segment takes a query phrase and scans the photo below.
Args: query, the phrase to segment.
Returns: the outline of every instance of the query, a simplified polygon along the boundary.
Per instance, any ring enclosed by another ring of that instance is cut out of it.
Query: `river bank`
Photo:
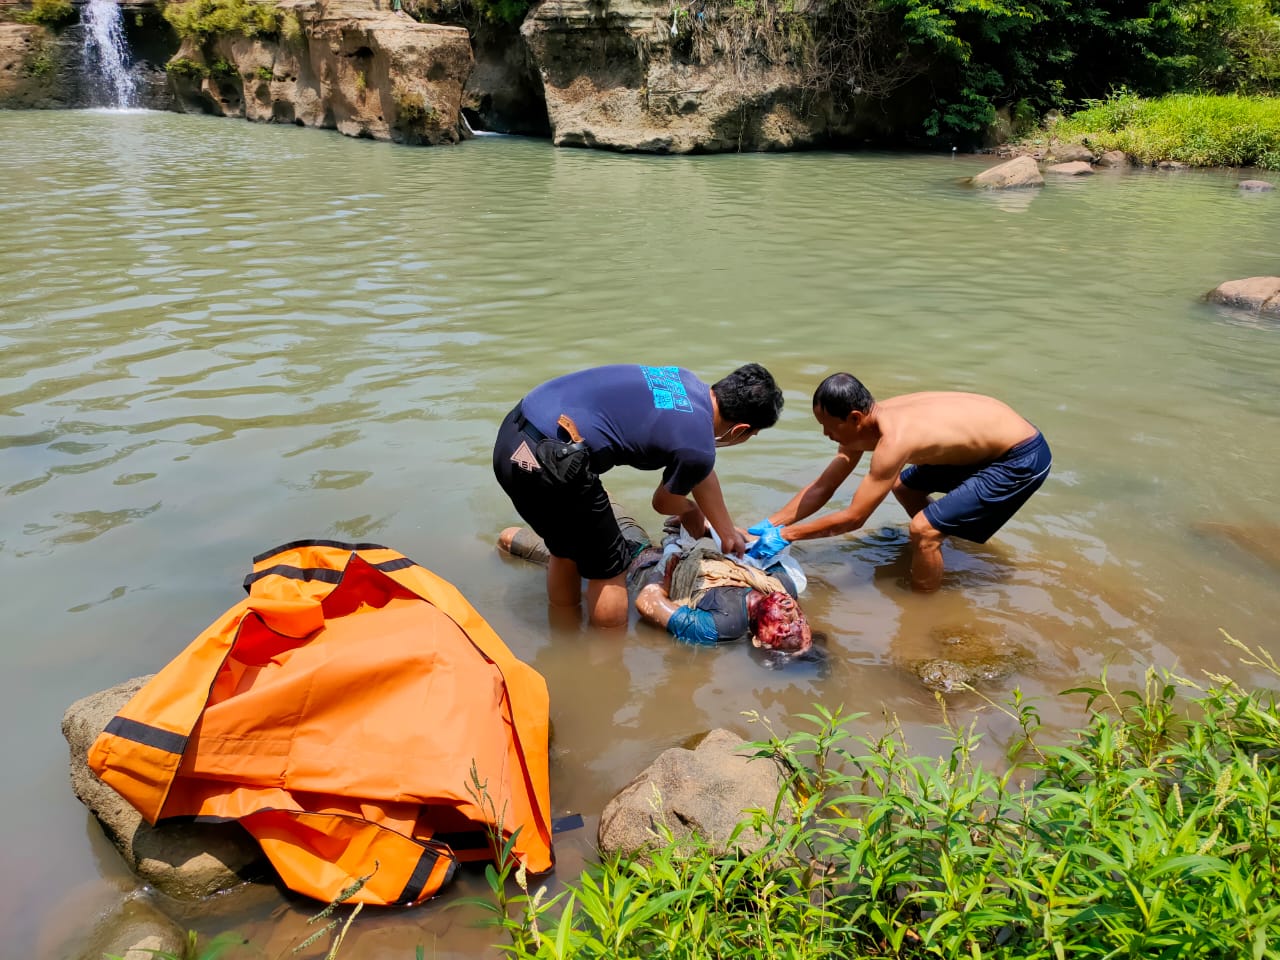
[[[337,130],[349,136],[423,145],[452,145],[480,131],[549,137],[555,145],[660,154],[788,151],[818,148],[990,149],[1038,122],[1116,88],[1157,96],[1191,89],[1211,94],[1272,92],[1274,64],[1257,52],[1280,40],[1280,27],[1267,20],[1224,28],[1216,11],[1197,9],[1175,28],[1121,24],[1109,42],[1036,8],[940,10],[909,0],[899,5],[850,0],[829,3],[705,0],[579,0],[430,3],[425,0],[179,0],[162,6],[151,0],[0,0],[0,108],[97,106],[175,110]],[[1233,142],[1205,151],[1190,133],[1116,138],[1112,114],[1075,133],[1115,143],[1140,161],[1274,165],[1274,138],[1232,134]],[[1145,59],[1163,47],[1160,75],[1143,75]],[[1251,123],[1271,128],[1274,109],[1261,106]],[[114,72],[115,92],[101,68],[116,59],[128,69]],[[1125,46],[1131,32],[1142,35],[1142,55]]]

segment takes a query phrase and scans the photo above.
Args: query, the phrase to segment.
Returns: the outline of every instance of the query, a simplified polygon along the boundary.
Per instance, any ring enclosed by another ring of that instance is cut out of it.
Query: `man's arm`
[[[726,556],[741,556],[746,548],[745,538],[734,525],[724,500],[718,478],[713,470],[699,483],[692,489],[692,496],[701,512],[719,537],[722,551]]]
[[[666,628],[672,616],[679,609],[679,605],[670,600],[666,592],[659,583],[650,583],[640,590],[636,598],[635,606],[642,619],[649,623],[662,628]]]
[[[814,539],[846,533],[860,528],[874,510],[890,493],[901,470],[906,464],[907,454],[904,450],[900,455],[882,442],[873,453],[867,474],[859,484],[848,507],[814,520],[785,526],[780,535],[787,541]]]
[[[706,535],[707,521],[696,503],[687,496],[673,493],[661,482],[656,489],[651,500],[651,505],[655,512],[665,516],[675,516],[692,537],[700,537]]]
[[[803,488],[782,508],[769,517],[770,522],[780,526],[796,523],[811,515],[827,503],[839,487],[851,474],[861,458],[861,451],[850,451],[840,448],[836,456],[815,480]]]

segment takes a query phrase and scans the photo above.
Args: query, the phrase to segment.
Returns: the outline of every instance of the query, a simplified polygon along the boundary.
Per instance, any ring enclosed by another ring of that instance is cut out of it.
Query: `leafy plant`
[[[201,79],[209,75],[209,68],[204,64],[185,57],[175,57],[166,63],[165,69],[169,73],[177,77],[192,79]]]
[[[280,17],[274,5],[246,0],[182,0],[165,5],[163,15],[180,37],[197,39],[202,42],[214,36],[237,35],[246,37],[273,36],[280,31]]]
[[[50,26],[59,26],[73,22],[78,17],[70,0],[32,0],[31,9],[17,17],[18,21],[33,24],[42,24]]]

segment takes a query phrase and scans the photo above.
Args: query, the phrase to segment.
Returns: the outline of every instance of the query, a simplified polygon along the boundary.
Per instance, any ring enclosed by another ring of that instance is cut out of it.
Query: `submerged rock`
[[[100,919],[89,939],[89,943],[80,955],[80,960],[100,960],[104,957],[114,957],[123,960],[153,960],[159,955],[186,956],[187,938],[185,931],[172,920],[146,900],[135,897],[125,901],[119,908]]]
[[[1046,168],[1045,172],[1059,175],[1076,176],[1093,174],[1094,170],[1088,162],[1080,161],[1072,161],[1052,165]]]
[[[715,850],[724,851],[737,824],[750,816],[744,812],[754,808],[772,810],[785,779],[777,764],[769,758],[752,758],[743,751],[746,742],[726,729],[715,729],[708,734],[695,749],[672,748],[659,755],[653,764],[624,787],[606,806],[601,816],[597,839],[602,853],[636,855],[663,842],[657,828],[664,823],[677,840],[696,835],[708,841]],[[748,828],[739,835],[734,846],[744,850],[757,850],[765,839]]]
[[[87,752],[110,720],[150,678],[142,676],[78,700],[67,709],[62,722],[62,732],[70,747],[70,778],[75,795],[95,815],[131,870],[159,891],[180,901],[195,901],[239,885],[252,877],[269,876],[271,871],[257,842],[236,823],[214,824],[182,822],[152,826],[118,793],[100,780],[87,764]]]
[[[1280,277],[1254,277],[1224,282],[1206,295],[1209,301],[1232,307],[1247,309],[1262,314],[1280,316]]]
[[[975,686],[981,683],[1003,680],[1032,662],[1033,658],[1028,650],[1001,637],[993,637],[970,631],[944,628],[934,632],[931,638],[940,649],[938,657],[925,657],[909,660],[905,665],[927,688],[941,692],[950,692],[965,685]]]
[[[1036,161],[1031,156],[1020,156],[986,170],[971,178],[971,183],[975,186],[990,189],[1008,189],[1043,186],[1044,180]]]
[[[1248,192],[1265,192],[1275,190],[1274,185],[1267,181],[1250,179],[1242,181],[1238,184],[1238,189]]]

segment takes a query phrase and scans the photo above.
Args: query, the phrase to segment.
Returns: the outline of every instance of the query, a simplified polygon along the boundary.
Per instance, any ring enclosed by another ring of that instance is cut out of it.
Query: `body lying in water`
[[[667,630],[673,637],[689,643],[707,645],[750,638],[754,646],[790,655],[802,655],[812,650],[812,631],[796,599],[796,584],[779,562],[762,571],[721,554],[708,539],[678,548],[674,546],[680,539],[679,523],[672,517],[664,527],[663,548],[656,547],[635,521],[619,515],[620,528],[634,552],[626,573],[627,590],[642,620]],[[503,552],[544,565],[549,555],[543,542],[531,529],[511,526],[500,533],[497,544]]]

